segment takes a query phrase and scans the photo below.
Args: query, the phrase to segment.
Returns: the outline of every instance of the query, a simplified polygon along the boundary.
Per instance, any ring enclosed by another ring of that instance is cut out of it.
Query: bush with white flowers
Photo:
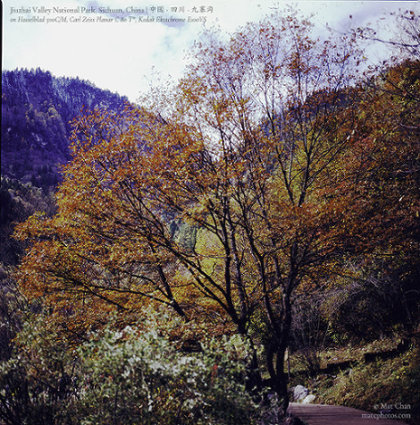
[[[127,327],[120,331],[108,329],[90,342],[82,346],[79,351],[81,363],[80,402],[81,424],[166,424],[193,425],[250,424],[255,414],[256,407],[245,389],[246,368],[250,359],[250,350],[246,343],[238,336],[216,340],[211,339],[202,343],[202,351],[188,354],[180,350],[154,326],[157,322],[151,321],[145,327],[142,323],[141,329],[135,326]]]
[[[239,336],[213,338],[205,338],[206,330],[201,329],[200,343],[196,343],[194,352],[187,352],[181,347],[200,331],[192,321],[188,324],[166,313],[156,313],[151,310],[144,313],[146,318],[124,328],[111,318],[108,327],[90,335],[87,341],[76,347],[53,328],[46,327],[43,316],[31,317],[18,336],[16,348],[11,358],[0,362],[0,423],[10,424],[99,425],[243,425],[256,423],[257,407],[245,389],[247,370],[250,364],[251,352],[249,345]]]

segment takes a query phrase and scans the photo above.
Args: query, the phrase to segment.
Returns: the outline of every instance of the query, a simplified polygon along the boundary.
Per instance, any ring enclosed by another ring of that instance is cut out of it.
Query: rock
[[[301,403],[304,404],[309,404],[313,402],[315,400],[316,396],[312,394],[307,395],[304,399],[303,399]]]
[[[309,390],[303,386],[302,385],[298,385],[294,387],[293,392],[293,397],[295,401],[298,401],[304,399],[309,394]]]

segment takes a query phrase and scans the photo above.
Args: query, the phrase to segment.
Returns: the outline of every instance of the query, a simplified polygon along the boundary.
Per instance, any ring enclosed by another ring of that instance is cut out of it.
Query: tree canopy
[[[185,318],[213,321],[215,332],[238,332],[256,343],[255,326],[262,331],[266,362],[271,385],[288,405],[287,381],[283,365],[284,354],[289,342],[293,302],[297,293],[326,283],[331,276],[346,273],[347,260],[381,249],[383,253],[405,252],[411,259],[418,235],[418,107],[418,61],[404,63],[388,71],[386,81],[371,89],[359,83],[358,70],[361,56],[354,37],[313,38],[310,22],[292,15],[247,25],[225,41],[213,30],[195,46],[194,59],[181,82],[167,90],[161,87],[144,98],[139,108],[127,107],[121,114],[97,110],[74,121],[72,161],[64,168],[64,180],[57,193],[58,212],[51,219],[37,214],[17,228],[17,237],[31,241],[31,247],[17,272],[20,285],[29,297],[41,297],[60,324],[78,335],[105,322],[108,312],[114,309],[128,318],[140,314],[145,305],[158,303],[168,306]],[[260,369],[254,357],[252,385],[260,384]]]

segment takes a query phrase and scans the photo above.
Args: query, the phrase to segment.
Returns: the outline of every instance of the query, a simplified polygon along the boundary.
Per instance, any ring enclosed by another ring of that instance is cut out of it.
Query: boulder
[[[316,396],[312,394],[310,394],[306,396],[301,402],[303,404],[309,404],[313,402],[315,400]]]
[[[303,386],[302,385],[298,385],[293,388],[293,397],[295,401],[299,401],[304,399],[309,394],[309,390]]]

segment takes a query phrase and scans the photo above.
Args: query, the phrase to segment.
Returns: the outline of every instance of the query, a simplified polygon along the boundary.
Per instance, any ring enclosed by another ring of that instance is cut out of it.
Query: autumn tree
[[[284,371],[284,353],[289,343],[293,300],[298,292],[323,282],[342,267],[344,257],[356,246],[363,246],[357,220],[368,206],[358,203],[349,187],[351,149],[359,138],[357,71],[360,56],[352,38],[338,37],[321,40],[313,37],[310,22],[291,14],[285,17],[272,16],[258,24],[249,24],[225,41],[217,31],[210,31],[195,47],[192,63],[179,83],[168,91],[161,87],[143,99],[141,108],[127,107],[122,115],[96,111],[82,117],[74,123],[73,160],[66,168],[57,196],[58,212],[53,218],[34,216],[18,228],[16,236],[33,242],[18,273],[20,285],[30,297],[41,297],[64,327],[77,334],[106,320],[108,311],[115,309],[127,317],[140,314],[145,304],[163,303],[187,320],[198,318],[215,323],[215,332],[237,332],[248,337],[253,344],[262,343],[271,386],[283,400],[283,410],[288,406],[287,377]],[[249,386],[261,384],[261,368],[255,354]],[[180,226],[191,230],[189,239],[181,238]],[[360,215],[348,213],[357,207]]]
[[[346,167],[349,177],[349,187],[354,198],[358,200],[352,213],[354,223],[365,222],[365,232],[358,226],[357,233],[364,246],[364,255],[356,261],[363,272],[358,279],[362,293],[375,293],[378,298],[391,300],[380,307],[386,312],[379,327],[383,332],[397,325],[404,330],[407,336],[418,323],[419,317],[418,303],[419,299],[418,283],[420,276],[418,257],[420,236],[419,227],[419,210],[420,206],[419,191],[420,180],[419,171],[420,97],[419,28],[420,16],[417,10],[400,10],[382,18],[371,28],[358,28],[353,35],[373,47],[387,52],[387,59],[369,68],[365,74],[366,79],[363,88],[363,97],[358,115],[359,138],[348,157]],[[387,29],[387,37],[382,31],[385,24]],[[394,28],[395,34],[388,30]],[[369,312],[363,313],[369,318]],[[376,309],[370,308],[371,313]]]
[[[414,9],[403,10],[399,9],[397,12],[393,12],[389,14],[385,14],[376,22],[374,26],[359,27],[352,30],[357,38],[367,41],[371,46],[373,41],[376,46],[386,46],[389,48],[388,52],[392,54],[391,59],[396,60],[418,59],[420,55],[420,35],[418,31],[420,23],[420,13]],[[384,37],[384,28],[387,35]],[[395,30],[389,31],[390,27]]]
[[[414,59],[396,63],[388,63],[386,69],[381,71],[366,87],[359,117],[365,136],[359,140],[352,151],[353,165],[348,177],[352,180],[353,196],[358,199],[354,213],[358,218],[354,217],[355,222],[363,220],[365,224],[365,231],[357,230],[359,237],[364,240],[365,250],[370,253],[364,257],[365,264],[370,261],[371,267],[366,279],[375,282],[380,292],[392,294],[394,308],[389,308],[386,322],[397,323],[409,334],[418,324],[419,316],[418,303],[419,299],[418,282],[420,278],[418,259],[420,236],[419,216],[420,206],[419,188],[420,184],[420,148],[419,144],[420,126],[420,60]]]

